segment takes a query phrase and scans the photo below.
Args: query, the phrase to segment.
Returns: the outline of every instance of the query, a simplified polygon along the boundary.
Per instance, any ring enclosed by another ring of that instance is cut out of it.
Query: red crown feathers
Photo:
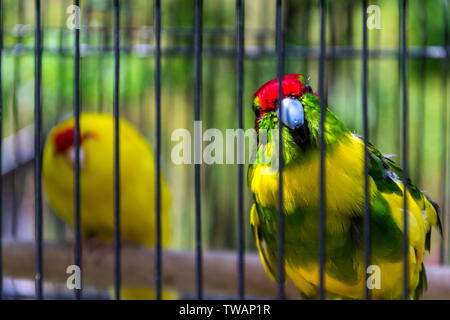
[[[253,97],[253,105],[257,108],[264,112],[265,111],[272,110],[276,108],[276,103],[278,99],[278,78],[271,80],[267,82],[259,88],[256,92]],[[302,82],[303,80],[303,75],[299,74],[290,74],[283,77],[282,87],[282,91],[283,97],[290,96],[300,96],[305,89],[305,87]]]
[[[69,127],[56,133],[53,139],[55,149],[56,153],[63,153],[67,152],[70,148],[74,146],[75,142],[75,128],[72,126]],[[90,137],[94,137],[97,135],[90,133],[84,133],[82,136],[80,132],[80,145],[82,144],[85,139]]]
[[[69,148],[73,146],[74,142],[74,127],[70,127],[66,129],[57,133],[54,137],[54,143],[56,152],[61,153],[62,153],[66,152]]]

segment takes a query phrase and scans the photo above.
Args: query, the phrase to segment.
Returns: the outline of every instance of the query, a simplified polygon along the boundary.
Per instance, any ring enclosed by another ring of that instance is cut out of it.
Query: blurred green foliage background
[[[443,206],[443,185],[450,180],[444,176],[444,153],[448,151],[448,107],[448,89],[445,85],[444,30],[444,13],[441,0],[411,1],[408,8],[408,44],[412,53],[408,65],[410,152],[411,174],[418,185]],[[192,248],[194,241],[194,167],[189,165],[175,165],[170,161],[171,133],[178,128],[186,128],[193,132],[194,107],[193,86],[194,81],[193,40],[193,1],[162,0],[162,94],[163,166],[173,193],[173,246],[180,248]],[[369,30],[369,47],[374,50],[369,63],[370,140],[385,153],[398,155],[395,160],[400,161],[400,138],[401,86],[397,53],[399,46],[399,18],[398,1],[390,0],[368,1],[381,7],[381,29]],[[204,1],[202,118],[204,129],[215,127],[222,130],[237,127],[235,53],[235,2],[230,0]],[[154,114],[153,3],[147,0],[122,0],[121,21],[121,115],[138,127],[152,145],[154,136]],[[326,64],[326,86],[329,105],[352,130],[362,133],[361,84],[362,8],[357,0],[328,1],[327,44],[330,55]],[[4,93],[4,136],[8,136],[33,123],[34,95],[34,0],[3,0],[5,36],[3,73]],[[44,51],[43,56],[43,119],[46,133],[56,122],[72,114],[73,74],[73,31],[66,27],[68,0],[43,0]],[[82,110],[111,112],[113,95],[112,14],[112,1],[106,0],[81,0],[82,84]],[[245,128],[253,127],[254,117],[250,107],[252,94],[260,85],[276,76],[275,37],[275,0],[246,0],[245,17],[244,107]],[[235,248],[237,241],[236,199],[237,165],[203,165],[202,172],[203,235],[205,248]],[[303,73],[315,90],[318,83],[319,1],[313,0],[285,1],[286,51],[286,73]],[[14,198],[23,203],[22,223],[32,224],[32,195],[30,191]],[[55,217],[46,210],[45,230],[47,239],[58,238],[62,229]],[[24,190],[32,189],[32,180],[17,176],[15,184],[25,184]],[[246,245],[248,250],[254,249],[246,216]],[[251,197],[246,190],[246,213],[250,207]],[[416,56],[425,53],[433,57],[426,58]],[[21,229],[28,230],[32,237],[32,227]]]

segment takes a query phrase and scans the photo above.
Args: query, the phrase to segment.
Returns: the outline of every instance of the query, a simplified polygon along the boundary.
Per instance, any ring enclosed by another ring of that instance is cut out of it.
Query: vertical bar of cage
[[[80,108],[81,110],[80,101],[80,30],[81,26],[79,25],[80,21],[75,21],[75,27],[74,31],[75,35],[74,40],[74,87],[73,100],[74,122],[74,142],[75,152],[74,175],[74,232],[75,238],[74,259],[75,265],[81,269],[82,265],[82,254],[81,229],[80,180]],[[82,296],[82,292],[81,288],[74,288],[76,300],[80,300]],[[80,8],[80,0],[74,0],[74,5]],[[80,277],[82,276],[82,272],[80,272]],[[82,283],[82,277],[79,282]],[[75,17],[79,19],[79,15]]]
[[[120,92],[119,88],[120,84],[120,0],[114,0],[113,10],[114,18],[114,71],[113,104],[114,130],[114,158],[113,162],[114,170],[114,295],[116,300],[121,300],[121,251],[120,208],[120,139],[119,141],[120,133],[120,121],[119,116]]]
[[[320,212],[319,235],[319,299],[324,299],[325,297],[324,283],[325,269],[325,244],[326,208],[326,186],[325,173],[326,175],[325,156],[326,149],[325,140],[325,128],[326,106],[325,83],[325,70],[326,48],[326,0],[320,0],[320,43],[319,66],[319,80],[320,108],[320,133],[319,137],[320,149],[320,170],[319,183],[320,191],[319,208]]]
[[[199,300],[203,299],[203,276],[202,253],[202,231],[201,208],[201,140],[200,134],[199,132],[194,144],[195,154],[196,160],[194,165],[195,193],[195,242],[196,264],[196,295]],[[194,17],[194,78],[194,121],[201,121],[201,105],[202,83],[202,27],[202,20],[203,0],[195,0]]]
[[[161,300],[162,284],[161,278],[162,270],[162,247],[161,240],[162,236],[161,223],[161,83],[160,85],[161,77],[161,0],[155,0],[154,5],[154,17],[155,39],[155,68],[154,79],[155,101],[155,108],[156,124],[155,128],[156,146],[155,150],[156,152],[155,164],[156,168],[155,187],[155,198],[156,232],[156,242],[155,250],[156,254],[155,265],[155,281],[156,299]]]
[[[0,0],[0,300],[4,299],[3,298],[3,176],[2,172],[3,146],[3,0]]]
[[[36,267],[35,276],[35,293],[36,299],[41,300],[43,297],[43,221],[42,198],[42,161],[41,146],[42,124],[42,45],[41,4],[41,0],[35,0],[35,66],[34,97],[34,148],[35,156],[34,161],[35,215],[35,240],[36,248],[35,263]]]
[[[366,23],[367,19],[367,0],[362,0],[362,36],[363,40],[362,61],[362,112],[364,148],[364,225],[364,262],[365,270],[364,268],[365,280],[365,299],[371,299],[371,293],[369,288],[367,285],[368,275],[367,271],[371,263],[371,227],[370,222],[371,218],[369,194],[369,154],[368,150],[369,136],[368,107],[368,35]]]
[[[283,167],[284,163],[283,154],[283,141],[282,132],[283,130],[281,122],[279,120],[278,129],[278,162],[279,168],[278,183],[279,187],[278,190],[277,239],[277,268],[278,272],[277,277],[278,299],[285,300],[285,290],[284,249],[284,217],[283,194]],[[277,67],[278,89],[278,106],[280,106],[283,97],[282,82],[283,84],[284,62],[285,57],[284,46],[284,36],[283,13],[283,0],[276,0],[276,47]],[[282,108],[279,107],[280,119],[282,118]]]
[[[245,299],[245,255],[244,210],[244,169],[243,165],[244,151],[244,136],[239,134],[238,141],[238,150],[237,195],[237,204],[238,236],[238,263],[237,267],[238,275],[238,296],[240,300]],[[238,128],[243,131],[243,93],[244,79],[243,75],[244,69],[244,24],[245,10],[243,0],[236,0],[236,75],[237,79],[236,86],[236,100],[238,120]]]
[[[408,203],[407,198],[409,190],[408,186],[409,166],[409,157],[408,117],[409,113],[408,106],[407,57],[407,33],[406,29],[407,25],[407,0],[401,0],[401,50],[400,54],[401,76],[401,81],[402,85],[401,89],[402,101],[402,156],[403,178],[404,193],[403,196],[403,299],[408,299],[409,295],[409,263],[408,259],[409,255],[409,234]]]
[[[448,263],[448,249],[446,245],[446,241],[450,241],[450,235],[447,233],[450,232],[450,217],[448,214],[448,210],[449,202],[447,198],[448,188],[448,151],[449,147],[448,144],[449,140],[448,125],[449,118],[448,101],[448,78],[450,49],[449,46],[449,9],[448,0],[442,0],[444,30],[443,35],[443,39],[445,51],[445,58],[443,59],[442,78],[442,96],[443,102],[442,106],[443,110],[442,121],[442,135],[443,139],[442,146],[442,157],[441,162],[442,170],[441,195],[442,217],[443,227],[443,234],[441,238],[439,260],[441,265]]]

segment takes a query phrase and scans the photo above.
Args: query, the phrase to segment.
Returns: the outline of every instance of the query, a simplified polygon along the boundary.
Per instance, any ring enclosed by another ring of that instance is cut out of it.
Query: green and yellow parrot
[[[258,142],[256,162],[250,165],[248,173],[248,183],[254,198],[250,219],[257,248],[266,271],[274,279],[277,274],[277,246],[278,170],[272,169],[270,159],[273,152],[278,152],[270,138],[270,131],[278,128],[280,110],[281,116],[284,168],[283,172],[284,251],[285,274],[295,284],[303,298],[318,298],[319,280],[319,227],[320,121],[319,97],[304,80],[300,73],[283,76],[281,103],[278,107],[278,79],[271,80],[258,89],[253,98],[253,109],[256,115],[255,127],[257,131],[267,129],[269,137],[265,143]],[[325,117],[326,168],[325,179],[326,183],[325,266],[324,283],[325,297],[329,299],[363,299],[365,295],[366,273],[364,259],[364,143],[362,139],[348,130],[328,108]],[[409,236],[409,299],[419,298],[426,288],[426,278],[423,260],[425,251],[430,249],[431,227],[440,225],[437,205],[408,180],[406,192],[402,182],[403,172],[396,163],[378,151],[373,145],[369,145],[369,191],[371,219],[371,263],[380,268],[380,286],[371,290],[372,299],[401,299],[403,292],[403,213],[404,191],[408,200]]]

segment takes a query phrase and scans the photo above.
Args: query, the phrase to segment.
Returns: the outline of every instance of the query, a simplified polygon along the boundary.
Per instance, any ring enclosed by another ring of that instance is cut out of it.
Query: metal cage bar
[[[114,0],[113,10],[114,12],[114,77],[113,100],[114,130],[114,195],[114,290],[115,300],[121,300],[121,245],[120,214],[120,142],[120,121],[119,117],[120,113],[120,50],[120,0]]]
[[[407,197],[408,193],[409,161],[408,157],[409,155],[408,119],[409,113],[408,98],[407,63],[407,0],[401,0],[401,49],[399,59],[400,58],[402,103],[402,116],[401,120],[402,124],[402,156],[403,178],[403,185],[404,189],[403,200],[403,299],[408,299],[409,295],[409,262],[408,258],[409,254],[409,236],[407,231],[409,226],[408,211],[408,202]]]
[[[368,275],[367,271],[371,263],[371,219],[369,191],[369,150],[368,152],[369,134],[368,107],[368,57],[367,53],[368,49],[368,37],[366,24],[367,18],[367,0],[362,0],[362,32],[363,40],[362,63],[362,112],[363,116],[362,120],[363,124],[364,154],[364,254],[365,278],[367,284]],[[371,299],[371,293],[369,288],[366,283],[365,288],[365,299]]]
[[[0,176],[0,238],[0,300],[4,299],[3,298],[3,175],[1,175],[2,171],[3,141],[3,28],[3,0],[0,0]]]
[[[325,241],[326,211],[326,187],[325,172],[326,168],[325,163],[326,150],[325,137],[326,98],[325,87],[325,70],[326,48],[326,15],[327,5],[326,0],[320,0],[320,46],[319,69],[319,89],[318,89],[320,96],[320,133],[319,137],[320,145],[320,170],[319,185],[320,195],[319,204],[320,214],[319,237],[319,299],[325,299],[325,286],[324,282],[325,278],[325,255],[326,245]]]
[[[81,110],[80,101],[80,30],[77,25],[74,30],[75,35],[74,40],[74,93],[73,100],[74,122],[74,140],[75,152],[74,175],[74,225],[75,237],[74,260],[75,264],[81,269],[82,265],[81,220],[81,214],[80,210],[81,206],[80,179],[80,143],[81,139],[80,128],[80,114]],[[75,288],[75,298],[80,301],[82,293],[81,288]],[[75,0],[74,5],[80,8],[80,0]],[[80,271],[80,276],[83,274]]]
[[[196,263],[196,295],[199,300],[203,299],[203,275],[202,252],[202,228],[201,205],[201,153],[200,148],[202,141],[201,141],[200,133],[196,135],[200,138],[194,142],[195,148],[194,154],[196,158],[194,162],[195,194],[195,241]],[[194,65],[194,121],[201,121],[201,110],[202,78],[202,37],[203,29],[202,22],[203,0],[195,0],[194,17],[194,56],[195,58]]]
[[[239,135],[238,140],[238,157],[237,180],[237,214],[238,246],[238,262],[237,266],[238,276],[238,296],[241,300],[245,299],[245,234],[244,229],[245,225],[244,210],[244,164],[243,166],[244,151],[243,136]],[[245,9],[243,0],[236,0],[236,84],[236,99],[238,127],[240,129],[244,129],[243,118],[243,109],[244,65],[244,25]]]
[[[36,22],[35,33],[35,65],[34,102],[35,106],[34,115],[34,150],[35,154],[34,163],[35,213],[35,228],[36,250],[36,256],[35,291],[36,299],[40,300],[43,299],[43,218],[42,195],[42,156],[41,152],[42,122],[42,33],[41,0],[35,0],[35,18]]]
[[[155,199],[156,237],[155,248],[156,252],[155,267],[155,279],[156,299],[161,299],[162,287],[162,281],[161,277],[162,271],[162,245],[161,240],[162,236],[161,219],[161,0],[155,0],[154,5],[155,44],[155,68],[154,79],[155,101],[155,118],[156,122],[155,131],[155,139],[156,137],[155,150],[156,155],[155,158],[156,173],[155,182]]]
[[[278,124],[278,164],[279,168],[278,183],[278,193],[277,236],[277,268],[278,272],[277,276],[278,294],[278,299],[285,299],[285,275],[284,252],[284,216],[283,193],[283,167],[284,163],[283,152],[283,146],[282,125],[280,120]],[[285,52],[284,51],[284,33],[283,4],[282,0],[276,0],[276,45],[277,67],[278,89],[278,105],[281,106],[283,95],[282,85],[283,81]],[[282,118],[282,108],[279,108],[280,115],[280,119]]]

